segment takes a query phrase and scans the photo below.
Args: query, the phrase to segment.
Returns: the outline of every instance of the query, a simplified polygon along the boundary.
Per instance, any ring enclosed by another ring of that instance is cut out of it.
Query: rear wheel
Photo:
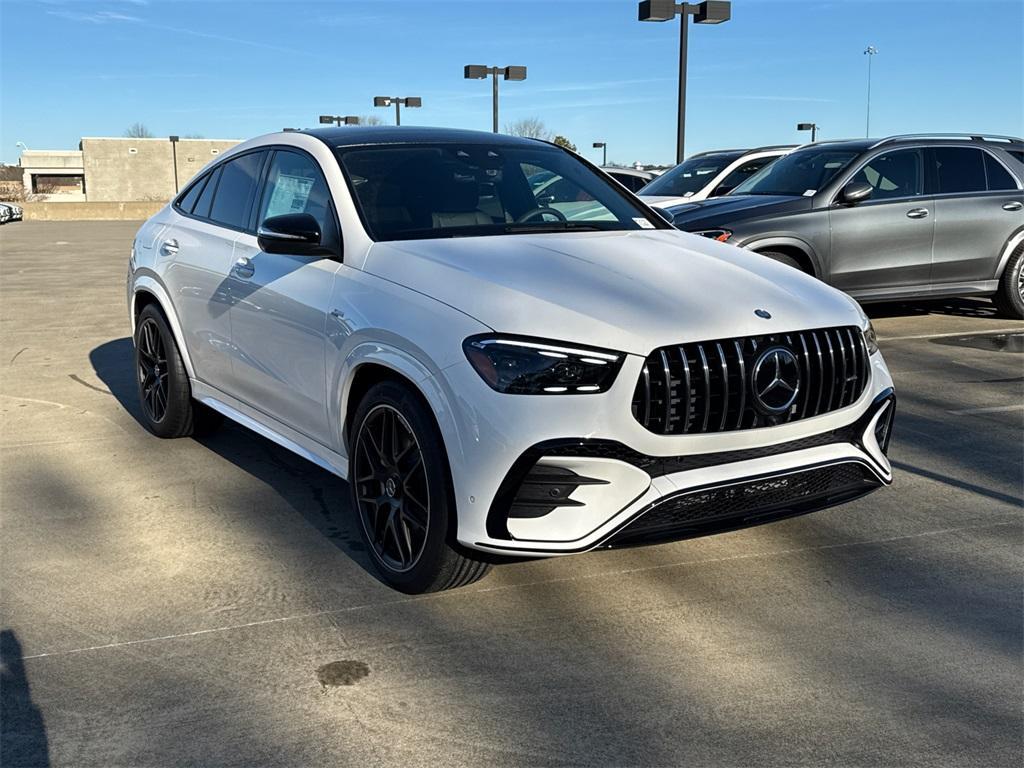
[[[144,425],[158,437],[173,438],[208,433],[222,423],[222,416],[192,399],[189,379],[173,336],[162,314],[156,306],[150,304],[143,308],[136,322],[135,343],[135,369]]]
[[[775,251],[761,251],[760,254],[766,257],[801,271],[806,272],[805,268],[801,265],[797,259],[787,254]]]
[[[1024,246],[1020,246],[1011,257],[1004,270],[997,292],[993,297],[993,302],[1001,315],[1017,319],[1024,319]]]
[[[406,593],[432,592],[462,586],[480,579],[489,569],[489,565],[467,556],[454,541],[454,513],[450,478],[443,443],[432,415],[411,388],[395,382],[383,382],[372,387],[359,405],[353,423],[349,465],[353,507],[359,519],[360,530],[378,572],[388,584]]]

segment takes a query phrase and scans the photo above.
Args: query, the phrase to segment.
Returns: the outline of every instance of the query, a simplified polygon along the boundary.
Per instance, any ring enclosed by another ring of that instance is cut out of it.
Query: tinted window
[[[218,168],[210,174],[209,180],[203,190],[192,212],[194,215],[208,219],[213,198],[221,172],[221,168]]]
[[[569,153],[554,148],[473,142],[380,146],[339,149],[338,156],[368,230],[375,239],[419,239],[440,237],[496,235],[577,229],[590,230],[627,230],[663,228],[663,222],[650,219],[621,186],[602,172],[593,170]]]
[[[735,188],[732,194],[782,195],[787,196],[810,196],[827,185],[832,179],[858,157],[859,151],[824,147],[811,147],[793,152],[766,166]]]
[[[209,176],[204,176],[191,186],[180,199],[178,204],[181,209],[187,213],[191,213],[195,204],[201,193]]]
[[[690,158],[653,180],[642,189],[642,194],[650,196],[689,196],[699,191],[705,186],[719,173],[743,154],[742,152],[718,152]]]
[[[240,229],[247,228],[249,207],[254,194],[263,158],[263,152],[254,152],[229,161],[222,166],[221,176],[209,217],[216,222]]]
[[[990,190],[1015,190],[1017,185],[1014,179],[1001,163],[988,153],[984,153],[986,174],[987,178],[987,188]]]
[[[855,175],[850,181],[860,183],[868,183],[873,189],[871,200],[908,197],[922,194],[921,156],[917,150],[903,150],[882,154],[872,159],[860,170]]]
[[[306,155],[287,151],[279,151],[274,154],[261,204],[259,222],[274,216],[297,213],[309,213],[324,227],[329,217],[329,192],[326,182],[314,160]]]
[[[779,156],[769,156],[755,159],[743,162],[727,175],[723,181],[719,183],[712,194],[715,196],[726,194],[755,173],[768,164],[775,160]]]
[[[938,194],[964,193],[983,191],[987,189],[984,162],[984,153],[978,149],[963,147],[938,147],[933,150],[936,163]]]
[[[1024,164],[1024,151],[1018,150],[1005,150],[1018,161]]]

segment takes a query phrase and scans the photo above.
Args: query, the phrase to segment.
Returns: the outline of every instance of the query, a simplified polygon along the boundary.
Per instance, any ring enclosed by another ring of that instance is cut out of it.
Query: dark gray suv
[[[810,273],[863,301],[967,295],[990,295],[1003,314],[1024,319],[1024,142],[1020,138],[973,135],[908,135],[876,140],[821,142],[799,148],[760,171],[724,197],[670,207],[676,227],[747,248]]]

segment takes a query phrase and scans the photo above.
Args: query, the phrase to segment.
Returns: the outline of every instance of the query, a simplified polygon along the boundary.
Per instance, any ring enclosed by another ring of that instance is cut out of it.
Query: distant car
[[[726,197],[668,207],[678,228],[753,250],[809,273],[863,301],[970,295],[991,296],[1003,315],[1024,319],[1024,142],[1020,138],[973,135],[906,135],[887,138],[824,142],[804,146],[757,173]]]
[[[654,179],[656,175],[649,171],[639,170],[631,168],[609,167],[602,167],[601,169],[632,192],[636,193]]]
[[[680,164],[658,176],[636,193],[648,204],[663,208],[687,202],[693,202],[728,194],[741,183],[794,148],[790,146],[769,146],[752,149],[717,150],[695,154]]]
[[[23,209],[19,206],[13,203],[0,203],[0,205],[7,210],[7,217],[3,221],[21,221],[23,218]]]
[[[8,223],[12,219],[13,213],[10,207],[4,204],[0,204],[0,225]]]

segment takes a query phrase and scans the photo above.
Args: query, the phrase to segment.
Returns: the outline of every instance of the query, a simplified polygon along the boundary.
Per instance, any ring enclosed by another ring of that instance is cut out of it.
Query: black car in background
[[[678,228],[750,249],[814,275],[862,301],[968,295],[991,296],[1003,315],[1024,319],[1024,142],[1020,138],[976,135],[902,135],[884,139],[819,142],[799,148],[761,170],[726,196],[668,207]]]

